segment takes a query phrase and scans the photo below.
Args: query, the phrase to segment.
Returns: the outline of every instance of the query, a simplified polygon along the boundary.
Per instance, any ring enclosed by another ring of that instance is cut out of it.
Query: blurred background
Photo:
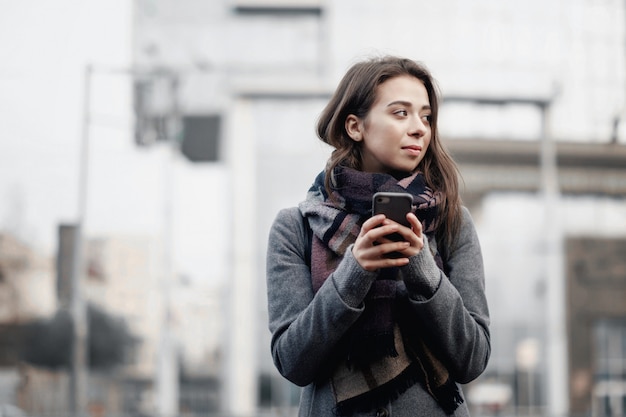
[[[0,0],[0,416],[296,416],[299,390],[276,374],[269,351],[264,268],[268,229],[279,209],[298,204],[331,152],[314,135],[316,119],[345,70],[359,58],[395,53],[425,62],[440,84],[443,100],[440,121],[441,136],[459,164],[464,181],[463,200],[472,212],[482,244],[492,322],[492,358],[484,375],[464,388],[475,416],[625,416],[626,407],[626,3],[622,0],[442,0],[436,1],[378,0]]]

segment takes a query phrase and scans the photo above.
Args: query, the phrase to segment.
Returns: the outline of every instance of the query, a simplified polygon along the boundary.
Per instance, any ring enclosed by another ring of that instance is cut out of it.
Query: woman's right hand
[[[404,241],[396,242],[386,239],[385,236],[399,231],[402,226],[397,223],[391,221],[387,221],[384,215],[380,214],[370,218],[364,222],[353,246],[352,251],[353,255],[362,268],[368,271],[374,271],[383,268],[403,266],[409,263],[408,257],[403,257],[393,258],[389,256],[393,252],[401,252],[409,247],[411,243]]]

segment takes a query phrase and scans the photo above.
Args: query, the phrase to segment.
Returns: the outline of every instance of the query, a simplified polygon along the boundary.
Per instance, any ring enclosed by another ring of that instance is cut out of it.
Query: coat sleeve
[[[269,328],[271,335],[271,350],[275,366],[284,377],[299,386],[305,386],[315,381],[320,374],[329,372],[331,354],[340,339],[361,314],[364,308],[362,301],[376,277],[375,273],[363,270],[348,250],[337,268],[315,294],[312,288],[310,269],[305,260],[305,254],[308,236],[300,212],[296,207],[279,212],[271,227],[268,244],[266,277],[267,281]]]
[[[430,298],[425,299],[417,294],[411,295],[411,286],[407,285],[412,307],[421,328],[425,329],[436,351],[456,381],[460,383],[468,383],[480,375],[486,368],[491,351],[489,326],[490,318],[485,292],[483,261],[480,245],[469,211],[463,206],[461,228],[457,243],[447,258],[448,276],[444,275],[438,268],[430,268],[435,263],[429,250],[411,259],[410,266],[414,274],[436,273],[441,275],[441,280],[438,288]]]

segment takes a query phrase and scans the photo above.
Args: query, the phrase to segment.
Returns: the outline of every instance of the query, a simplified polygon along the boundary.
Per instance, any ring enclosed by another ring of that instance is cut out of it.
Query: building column
[[[227,243],[231,246],[230,277],[226,284],[229,288],[226,300],[227,319],[225,323],[225,331],[226,343],[224,355],[225,360],[224,364],[223,409],[229,417],[248,417],[253,415],[256,409],[257,386],[256,345],[257,310],[256,283],[256,216],[256,149],[253,118],[251,110],[252,104],[248,99],[235,98],[228,115],[226,132],[224,136],[227,154],[228,171],[231,179],[231,241]],[[228,203],[228,199],[216,195],[216,204]]]

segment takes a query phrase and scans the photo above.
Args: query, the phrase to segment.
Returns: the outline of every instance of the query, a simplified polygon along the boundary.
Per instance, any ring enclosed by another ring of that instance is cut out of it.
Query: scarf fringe
[[[367,392],[355,397],[337,403],[335,410],[335,414],[339,416],[349,415],[356,412],[364,412],[384,406],[395,400],[409,388],[420,381],[419,366],[414,362],[405,369],[402,373],[392,380]]]
[[[335,408],[335,414],[339,416],[349,415],[356,412],[364,412],[384,406],[395,400],[409,388],[420,381],[421,378],[418,364],[414,362],[395,379],[370,391],[353,398],[338,403]],[[445,384],[435,388],[430,387],[431,393],[446,414],[452,415],[459,406],[465,402],[457,385],[449,378]]]
[[[434,396],[444,411],[449,415],[453,414],[456,409],[464,402],[458,387],[449,377],[448,380],[442,385],[438,387],[431,387]]]

